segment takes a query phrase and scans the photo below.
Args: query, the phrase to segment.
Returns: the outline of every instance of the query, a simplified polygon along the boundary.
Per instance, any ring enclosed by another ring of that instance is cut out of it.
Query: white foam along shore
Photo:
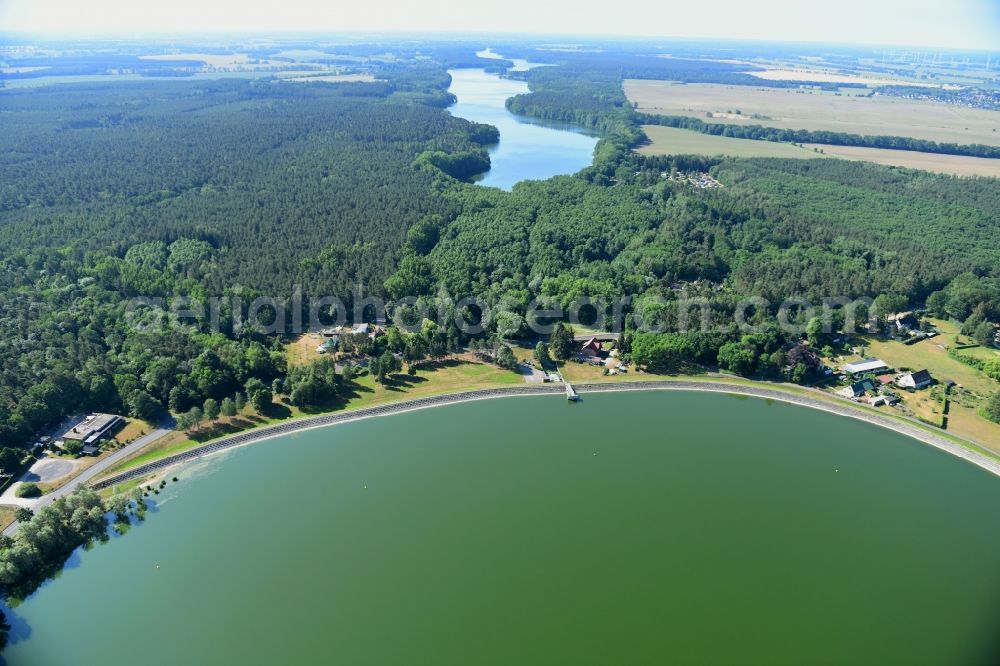
[[[879,414],[831,395],[816,391],[817,397],[768,387],[722,381],[684,379],[678,380],[623,381],[577,384],[573,387],[581,394],[643,390],[701,391],[739,395],[776,400],[861,420],[908,436],[973,464],[1000,477],[1000,460],[979,451],[974,443],[964,445],[936,434],[916,422],[910,423],[902,419]],[[100,480],[92,486],[97,489],[103,489],[132,479],[144,477],[169,467],[268,439],[349,422],[464,402],[496,398],[564,394],[563,385],[549,385],[538,387],[502,387],[454,393],[389,403],[373,407],[331,413],[254,429],[208,442],[180,453],[147,463]]]

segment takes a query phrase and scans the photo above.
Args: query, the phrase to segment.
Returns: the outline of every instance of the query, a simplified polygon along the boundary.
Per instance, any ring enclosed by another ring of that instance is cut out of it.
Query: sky
[[[99,34],[329,31],[501,33],[589,36],[680,37],[902,45],[1000,50],[1000,0],[503,0],[376,0],[369,2],[334,0],[0,0],[0,32],[52,33],[67,36],[88,36]]]

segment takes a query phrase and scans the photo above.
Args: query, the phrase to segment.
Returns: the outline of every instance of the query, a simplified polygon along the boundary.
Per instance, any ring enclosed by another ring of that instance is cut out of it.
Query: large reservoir
[[[589,395],[575,406],[559,396],[507,398],[459,404],[360,421],[263,442],[183,469],[142,526],[73,557],[61,576],[7,614],[13,626],[8,665],[67,664],[321,663],[344,664],[870,663],[897,664],[990,663],[995,653],[1000,603],[1000,532],[993,527],[1000,500],[1000,479],[957,458],[871,424],[783,403],[718,394],[651,391]]]

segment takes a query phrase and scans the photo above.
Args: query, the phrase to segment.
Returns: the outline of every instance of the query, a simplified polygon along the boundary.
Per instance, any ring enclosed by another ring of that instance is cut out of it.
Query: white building
[[[887,364],[878,359],[872,359],[870,358],[859,361],[845,364],[840,368],[844,374],[851,375],[873,372],[890,368]]]

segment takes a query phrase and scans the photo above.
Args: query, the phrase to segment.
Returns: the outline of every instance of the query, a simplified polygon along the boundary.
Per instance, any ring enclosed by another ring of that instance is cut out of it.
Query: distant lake
[[[517,116],[506,110],[505,101],[515,95],[529,92],[527,84],[522,81],[501,78],[482,69],[449,69],[453,82],[449,90],[459,101],[448,110],[455,116],[497,127],[500,133],[500,143],[490,149],[492,167],[478,182],[483,185],[509,190],[519,181],[527,179],[546,179],[556,175],[573,174],[591,164],[597,137],[570,126],[542,122]],[[520,70],[532,66],[523,61],[515,61]]]
[[[495,399],[394,415],[281,437],[200,462],[158,496],[145,524],[75,557],[61,576],[11,612],[13,644],[3,653],[9,666],[65,665],[298,664],[889,664],[995,664],[1000,624],[1000,478],[933,448],[867,423],[788,404],[719,394],[653,391],[587,395],[576,405],[559,396]]]

